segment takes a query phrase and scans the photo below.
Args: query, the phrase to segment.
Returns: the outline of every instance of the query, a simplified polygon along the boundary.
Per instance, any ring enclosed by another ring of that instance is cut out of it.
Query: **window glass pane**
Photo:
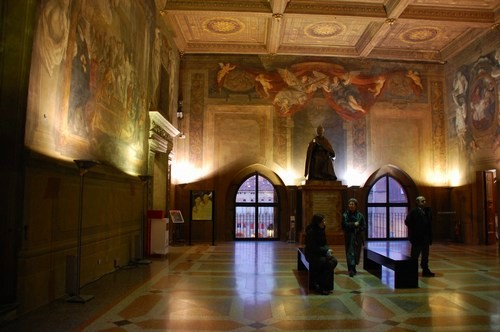
[[[389,222],[390,226],[390,231],[389,238],[407,238],[407,228],[404,222],[408,212],[408,207],[390,207],[389,212],[390,210],[390,218]]]
[[[372,186],[368,198],[368,203],[385,203],[387,202],[386,181],[387,177],[385,176],[381,178]]]
[[[256,197],[255,193],[256,183],[256,177],[255,175],[250,177],[239,187],[236,197],[236,202],[239,203],[250,203],[255,202],[255,197]]]
[[[270,206],[268,207],[259,207],[258,210],[259,211],[258,218],[258,229],[259,227],[258,234],[259,238],[273,238],[277,236],[277,224],[274,222],[275,218],[275,207]]]
[[[392,203],[406,203],[408,202],[407,198],[406,193],[403,188],[398,181],[391,177],[387,177],[389,178],[389,202]]]
[[[277,225],[278,211],[277,205],[278,199],[277,192],[271,182],[263,176],[256,174],[246,179],[239,187],[236,195],[235,210],[235,226],[234,233],[235,239],[270,239],[279,238],[279,234]]]
[[[271,182],[264,177],[259,175],[258,178],[258,202],[261,203],[273,203],[275,200],[275,191],[274,187]]]
[[[386,225],[386,207],[368,207],[368,216],[367,220],[368,228],[368,239],[386,238],[386,232],[387,234]]]
[[[236,206],[236,212],[235,235],[236,238],[250,238],[255,237],[255,206]]]
[[[404,223],[408,210],[408,198],[406,192],[401,184],[395,179],[390,176],[386,175],[378,180],[377,180],[370,190],[367,205],[367,210],[368,214],[367,223],[368,228],[367,235],[368,239],[403,239],[407,238],[407,229]]]

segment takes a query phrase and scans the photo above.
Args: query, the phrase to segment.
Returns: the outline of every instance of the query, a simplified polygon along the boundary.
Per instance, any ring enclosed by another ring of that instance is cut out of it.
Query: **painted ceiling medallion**
[[[330,38],[338,35],[344,31],[346,27],[340,26],[342,25],[335,23],[326,22],[320,23],[312,24],[306,27],[304,32],[309,36],[315,38]]]
[[[240,31],[244,28],[244,23],[236,19],[232,18],[216,17],[218,18],[213,18],[208,20],[203,23],[203,28],[208,31],[218,34],[231,34],[236,33]]]
[[[440,30],[434,27],[418,27],[420,28],[415,28],[407,31],[400,35],[400,39],[404,42],[409,43],[418,43],[431,41],[433,39],[439,34]]]

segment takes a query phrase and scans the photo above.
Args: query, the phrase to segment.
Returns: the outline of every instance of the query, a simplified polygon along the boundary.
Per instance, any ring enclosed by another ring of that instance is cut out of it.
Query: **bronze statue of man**
[[[323,136],[324,129],[320,124],[317,128],[317,136],[309,143],[307,151],[305,169],[305,177],[309,180],[329,180],[333,181],[337,180],[334,169],[333,162],[335,159],[335,152],[332,147],[327,138]]]

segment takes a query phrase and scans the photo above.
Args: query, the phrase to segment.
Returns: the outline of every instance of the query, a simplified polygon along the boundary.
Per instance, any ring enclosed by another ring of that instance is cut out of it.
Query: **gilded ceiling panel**
[[[500,0],[292,0],[226,0],[172,0],[166,2],[160,13],[173,33],[176,44],[181,53],[287,55],[348,57],[393,60],[421,61],[444,63],[472,43],[478,36],[500,30]]]
[[[195,42],[217,42],[264,43],[268,24],[266,17],[256,16],[229,15],[222,13],[214,15],[177,15],[176,20],[182,32],[186,42],[190,43]]]

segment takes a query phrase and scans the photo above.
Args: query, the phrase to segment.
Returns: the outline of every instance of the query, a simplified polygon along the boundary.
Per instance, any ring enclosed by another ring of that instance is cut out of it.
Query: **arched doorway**
[[[380,169],[370,177],[365,185],[367,189],[366,209],[367,215],[367,240],[402,240],[407,239],[407,229],[404,223],[410,207],[410,198],[414,196],[416,187],[410,177],[404,172],[394,166],[388,165]]]
[[[236,240],[273,240],[279,238],[279,204],[277,191],[271,181],[260,173],[255,172],[244,179],[238,189],[236,195],[234,203],[235,209],[235,213],[234,232]]]

